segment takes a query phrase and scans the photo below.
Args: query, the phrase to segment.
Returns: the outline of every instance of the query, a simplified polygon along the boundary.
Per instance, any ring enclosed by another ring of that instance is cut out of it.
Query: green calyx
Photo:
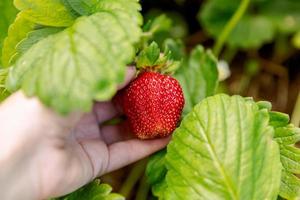
[[[167,48],[165,49],[163,53],[161,53],[161,51],[157,43],[153,42],[151,44],[140,52],[136,60],[136,67],[141,71],[151,71],[158,72],[164,74],[171,74],[175,72],[178,68],[180,65],[180,61],[176,61],[171,58],[171,51]]]

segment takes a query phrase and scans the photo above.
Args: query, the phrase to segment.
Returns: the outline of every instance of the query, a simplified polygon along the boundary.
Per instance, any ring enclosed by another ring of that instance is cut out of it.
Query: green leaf
[[[139,40],[141,33],[140,27],[131,19],[131,15],[122,10],[115,9],[111,10],[107,9],[87,17],[80,17],[72,26],[57,34],[49,36],[32,46],[16,63],[9,75],[7,82],[7,87],[12,91],[22,88],[28,96],[38,96],[42,102],[60,112],[61,113],[67,113],[78,110],[85,111],[90,110],[94,100],[102,101],[110,99],[115,93],[117,89],[117,85],[123,81],[125,73],[125,68],[128,63],[132,62],[135,55],[135,51],[134,44]]]
[[[62,28],[54,27],[43,27],[32,31],[28,33],[26,38],[24,38],[21,42],[20,41],[16,47],[17,57],[18,57],[26,52],[31,47],[36,43],[45,38],[51,35],[59,32],[63,30]]]
[[[17,11],[14,7],[13,4],[12,0],[1,0],[0,3],[0,11],[1,9],[0,16],[0,55],[0,69],[2,65],[1,63],[2,51],[3,41],[4,39],[7,35],[9,25],[12,23],[16,15]]]
[[[298,177],[300,173],[300,149],[295,146],[296,143],[300,141],[300,129],[289,123],[289,119],[286,114],[280,113],[270,112],[271,123],[274,127],[275,131],[274,140],[279,144],[280,150],[280,159],[283,167],[282,171],[280,192],[280,196],[288,200],[293,199],[299,199],[300,195],[300,178]]]
[[[0,69],[0,102],[4,100],[9,94],[10,93],[6,90],[5,85],[5,81],[8,74],[9,69],[7,68],[3,68],[5,69]]]
[[[259,8],[258,12],[260,13],[273,23],[278,32],[285,34],[294,33],[300,30],[300,1],[296,0],[269,0],[259,4]]]
[[[237,25],[226,40],[227,44],[233,47],[244,48],[258,48],[265,43],[270,41],[273,39],[275,32],[275,28],[272,23],[267,17],[257,14],[252,14],[248,11],[241,19]],[[206,3],[203,8],[200,12],[198,17],[207,32],[213,36],[214,38],[218,38],[221,32],[234,13],[240,2],[235,0],[227,0],[225,4],[223,0],[211,0]]]
[[[96,6],[99,1],[100,0],[66,0],[66,1],[72,8],[74,10],[79,14],[82,15],[89,15],[93,13]]]
[[[14,63],[15,60],[14,57],[16,55],[17,51],[16,47],[22,40],[26,38],[28,33],[34,30],[36,24],[28,20],[24,17],[24,13],[20,12],[17,16],[13,24],[9,27],[8,34],[8,35],[4,41],[2,55],[2,62],[4,67],[7,67]]]
[[[75,18],[72,14],[64,5],[61,1],[62,0],[14,0],[14,4],[19,10],[23,12],[23,16],[28,20],[34,23],[47,26],[63,27],[67,27],[73,24]]]
[[[105,200],[125,200],[125,198],[120,195],[115,193],[111,193],[112,189],[109,185],[105,184],[100,184],[100,179],[99,181],[98,179],[94,181],[76,191],[70,194],[60,198],[55,199],[58,200]]]
[[[212,199],[216,200],[220,199],[241,199],[246,200],[251,199],[255,200],[260,199],[276,199],[279,192],[281,169],[278,144],[272,140],[274,130],[269,124],[269,117],[267,109],[260,109],[254,102],[238,96],[230,97],[222,94],[207,98],[194,107],[193,111],[184,118],[179,128],[174,132],[172,140],[167,148],[166,162],[168,171],[166,177],[166,185],[164,185],[164,191],[159,199],[170,199],[174,200],[179,199]]]
[[[184,92],[185,100],[184,115],[191,111],[193,107],[203,99],[209,96],[214,95],[218,84],[218,77],[217,62],[215,58],[210,51],[205,51],[202,46],[197,46],[192,52],[189,58],[183,62],[182,66],[178,69],[175,75],[182,87]]]
[[[165,149],[158,152],[151,156],[148,162],[146,170],[147,180],[150,185],[151,185],[152,189],[152,193],[156,196],[163,196],[163,194],[167,186],[165,179],[165,177],[167,173],[167,169],[165,165],[166,163],[165,157],[166,155],[166,149]]]
[[[184,18],[180,13],[176,12],[169,12],[157,10],[150,10],[145,16],[146,25],[144,27],[144,31],[148,34],[149,34],[147,39],[151,41],[155,41],[161,47],[165,40],[169,38],[176,39],[181,39],[185,37],[188,33],[188,26]]]
[[[127,18],[134,23],[139,24],[137,25],[142,25],[143,21],[143,18],[140,12],[137,12],[142,10],[140,3],[139,5],[139,0],[98,0],[98,3],[95,9],[95,13],[96,12],[104,10],[121,11],[125,12],[131,17]]]
[[[179,60],[183,60],[186,55],[185,50],[185,48],[183,42],[180,40],[169,39],[171,38],[164,40],[164,47],[165,51],[167,51],[171,52],[171,59],[179,61]]]
[[[153,185],[160,182],[164,179],[167,172],[167,170],[165,166],[165,160],[164,158],[166,154],[166,150],[162,150],[151,156],[151,157],[148,162],[146,170],[147,178],[149,184]]]

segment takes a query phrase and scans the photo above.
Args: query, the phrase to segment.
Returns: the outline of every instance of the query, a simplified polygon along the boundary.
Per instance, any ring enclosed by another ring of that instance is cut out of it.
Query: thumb
[[[17,92],[4,101],[0,106],[0,121],[5,121],[4,127],[13,127],[15,131],[17,127],[24,129],[28,132],[38,132],[42,131],[43,133],[52,132],[50,133],[57,132],[68,131],[75,126],[80,119],[83,114],[81,113],[73,113],[66,116],[62,116],[57,113],[49,108],[43,105],[38,99],[34,97],[30,98],[25,96],[23,92]]]

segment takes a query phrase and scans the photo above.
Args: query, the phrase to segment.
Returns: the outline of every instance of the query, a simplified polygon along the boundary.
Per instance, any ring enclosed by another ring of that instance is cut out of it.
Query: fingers
[[[134,138],[134,135],[130,133],[128,126],[127,126],[123,124],[118,124],[120,125],[108,126],[104,126],[100,128],[101,134],[103,139],[108,145],[121,141],[132,139]]]
[[[119,114],[120,116],[120,112],[118,111],[113,103],[114,102],[97,102],[99,103],[95,103],[94,108],[94,112],[97,117],[97,119],[98,123],[102,123],[113,118],[118,116]]]
[[[170,140],[170,137],[167,137],[167,138],[151,140],[144,140],[134,139],[115,143],[109,146],[109,163],[107,168],[104,173],[107,173],[113,171],[122,167],[128,165],[149,155],[165,147]]]
[[[80,144],[89,160],[91,164],[92,170],[92,177],[90,177],[91,180],[99,176],[99,174],[104,174],[106,169],[109,162],[109,155],[107,146],[102,140],[98,139],[87,139],[89,140],[84,140],[80,142]],[[85,164],[87,163],[82,163]]]
[[[119,115],[120,114],[118,109],[115,107],[114,103],[110,102],[96,102],[94,106],[94,111],[97,117],[98,122],[101,123],[111,119]],[[135,67],[127,67],[127,71],[126,76],[124,82],[120,85],[118,87],[119,90],[125,87],[134,77],[136,72]]]

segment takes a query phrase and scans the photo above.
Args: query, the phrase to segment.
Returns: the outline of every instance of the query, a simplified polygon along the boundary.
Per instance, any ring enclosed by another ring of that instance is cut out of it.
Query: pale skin
[[[37,200],[60,196],[72,192],[97,177],[120,168],[134,162],[155,152],[165,147],[170,138],[166,138],[146,141],[133,138],[133,136],[126,134],[122,128],[118,125],[114,126],[106,126],[101,123],[120,115],[112,102],[96,102],[93,109],[90,113],[75,113],[63,117],[41,104],[37,98],[28,98],[21,92],[17,92],[0,105],[0,199],[19,200]],[[126,85],[131,80],[135,73],[134,68],[129,68],[127,74],[125,82],[119,86],[119,90]]]

